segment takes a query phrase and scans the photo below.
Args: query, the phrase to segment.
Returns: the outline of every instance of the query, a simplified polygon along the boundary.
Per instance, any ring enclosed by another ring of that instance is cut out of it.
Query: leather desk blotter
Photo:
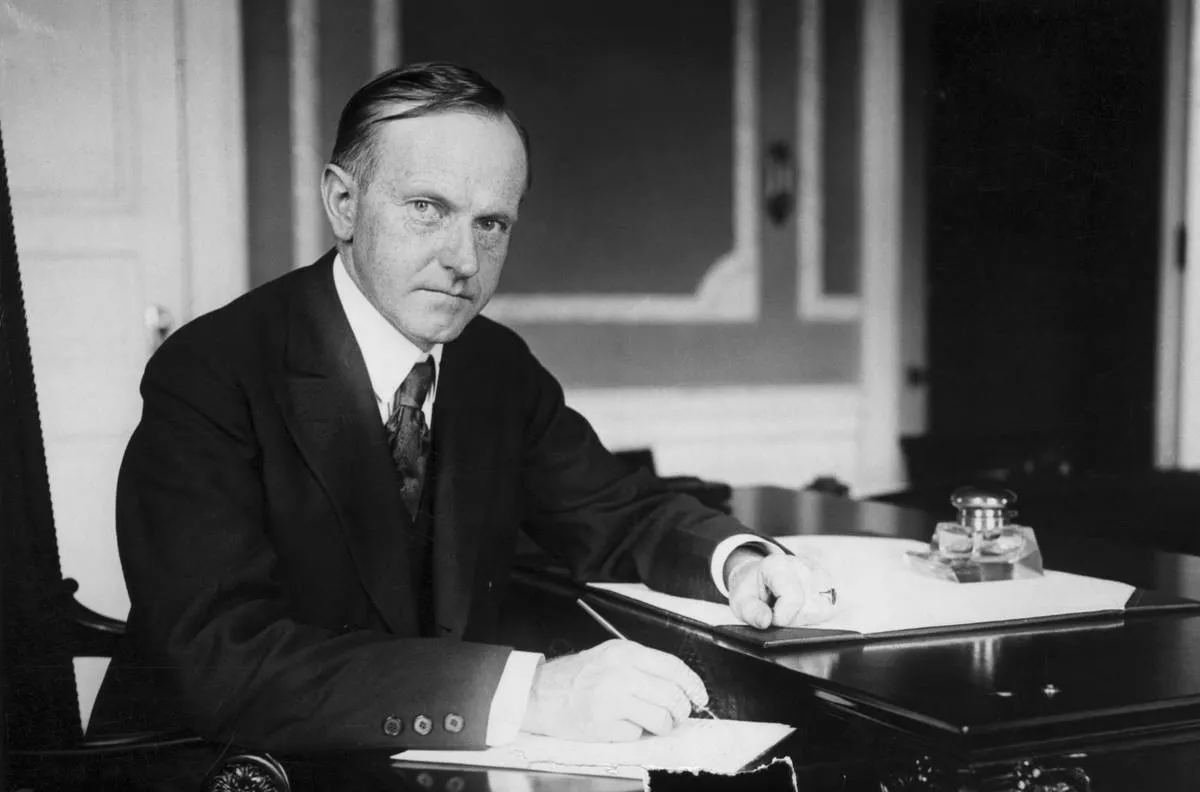
[[[758,630],[739,623],[727,605],[670,596],[655,592],[641,584],[595,583],[590,586],[707,627],[722,636],[765,649],[840,642],[852,642],[1056,623],[1067,620],[1094,619],[1121,620],[1127,613],[1200,608],[1200,603],[1138,588],[1124,583],[1049,570],[1039,578],[960,584],[923,576],[907,565],[905,551],[923,549],[928,545],[916,540],[863,536],[814,535],[783,537],[779,541],[795,553],[815,560],[830,572],[837,585],[838,608],[831,619],[817,626]]]

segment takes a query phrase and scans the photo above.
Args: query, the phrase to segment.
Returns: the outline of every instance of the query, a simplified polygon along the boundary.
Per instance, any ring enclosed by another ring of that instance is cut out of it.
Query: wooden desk
[[[33,760],[25,756],[7,764],[2,789],[34,789],[44,792],[75,790],[126,792],[320,792],[335,790],[377,792],[643,792],[642,780],[474,767],[462,767],[395,761],[385,752],[345,752],[320,756],[277,756],[287,775],[287,784],[261,771],[261,765],[230,767],[224,760],[236,760],[237,753],[218,745],[200,744],[113,754],[105,757],[58,756]],[[699,789],[741,792],[745,784],[721,783],[721,777],[712,778],[718,783],[698,786],[694,776],[654,773],[650,776],[654,792],[695,792]],[[782,765],[755,776],[753,789],[792,790],[790,770]],[[208,776],[215,767],[224,773],[217,781]]]
[[[1025,760],[1050,771],[1081,789],[1084,777],[1103,778],[1102,788],[1191,789],[1200,770],[1200,611],[1149,615],[1036,628],[977,631],[958,635],[773,651],[754,650],[601,592],[588,592],[589,601],[632,639],[682,655],[705,675],[718,714],[793,723],[809,741],[794,759],[823,784],[871,778],[891,782],[889,789],[938,788],[932,781],[917,783],[918,773],[948,788],[1017,788],[1013,774]],[[739,518],[769,534],[860,533],[927,539],[939,515],[803,492],[760,487],[736,492],[733,509]],[[1056,533],[1051,526],[1036,526],[1047,567],[1117,580],[1200,600],[1200,558]],[[541,571],[517,571],[511,596],[513,640],[553,654],[599,643],[607,637],[571,607],[579,587]]]
[[[34,760],[27,757],[9,758],[3,789],[70,790],[111,790],[115,792],[198,792],[212,787],[214,792],[233,790],[261,790],[265,792],[325,792],[329,790],[352,790],[366,792],[481,792],[486,790],[544,792],[641,792],[642,782],[634,780],[474,768],[462,768],[393,762],[386,752],[347,752],[335,755],[276,757],[288,775],[288,786],[261,780],[269,777],[259,772],[259,785],[249,782],[250,772],[227,769],[224,785],[205,783],[210,772],[236,753],[214,744],[196,744],[98,757],[60,756]]]
[[[1017,773],[1040,769],[1069,786],[1040,788],[1087,789],[1089,777],[1098,789],[1192,790],[1200,773],[1200,613],[1175,613],[1029,629],[980,631],[935,638],[830,645],[805,650],[759,651],[600,592],[585,592],[590,601],[632,639],[676,653],[696,668],[709,686],[713,707],[720,716],[791,723],[798,730],[778,751],[793,758],[799,788],[822,790],[1017,790]],[[281,757],[296,790],[347,789],[411,790],[562,789],[607,792],[639,788],[639,784],[613,779],[413,766],[375,753],[316,758]],[[860,533],[926,539],[940,515],[775,488],[756,488],[735,493],[735,514],[772,536],[805,533]],[[609,637],[573,604],[581,587],[541,567],[516,570],[505,606],[505,635],[515,646],[556,655],[593,646]],[[1049,567],[1104,577],[1200,600],[1200,558],[1083,539],[1035,525]],[[195,790],[219,754],[219,747],[201,746],[110,761],[86,774],[90,788]],[[142,783],[130,787],[127,772],[135,772]]]

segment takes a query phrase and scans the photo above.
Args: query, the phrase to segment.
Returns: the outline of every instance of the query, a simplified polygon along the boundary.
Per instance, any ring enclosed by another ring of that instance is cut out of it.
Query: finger
[[[832,617],[835,610],[830,595],[820,593],[834,590],[834,578],[816,559],[801,557],[788,558],[802,587],[803,601],[800,607],[791,617],[790,622],[793,626],[810,625],[825,621]]]
[[[653,704],[631,694],[627,695],[620,703],[619,715],[625,720],[636,725],[649,734],[661,735],[669,734],[675,727],[676,722],[670,711],[664,707]]]
[[[731,581],[730,592],[730,606],[736,616],[749,625],[763,629],[770,626],[772,618],[771,608],[767,603],[769,593],[760,571],[765,560],[755,563],[755,573],[737,577],[737,579]]]
[[[803,617],[807,619],[808,623],[814,623],[827,620],[837,612],[839,604],[836,600],[838,584],[838,579],[826,566],[815,559],[805,559],[810,574],[805,578],[806,592],[810,602]]]
[[[771,623],[777,626],[788,626],[793,624],[804,609],[807,600],[802,593],[784,595],[779,597],[772,608]]]
[[[677,726],[691,715],[692,703],[688,696],[678,686],[659,677],[636,672],[629,681],[629,690],[636,697],[650,704],[667,710]]]
[[[672,683],[680,689],[692,703],[698,706],[707,706],[708,694],[700,677],[680,659],[674,655],[637,644],[629,644],[628,657],[629,665],[636,669],[655,676]]]
[[[640,739],[644,732],[642,727],[626,719],[614,719],[598,724],[595,729],[588,737],[601,742],[631,742]]]
[[[779,555],[763,561],[760,572],[764,587],[769,593],[768,602],[773,602],[770,619],[772,624],[779,626],[791,625],[812,598],[805,585],[808,577],[808,569],[804,563],[795,557]]]
[[[739,595],[736,599],[732,599],[730,605],[735,615],[749,625],[762,629],[770,626],[772,619],[772,610],[756,592],[748,595]]]
[[[805,599],[805,580],[811,574],[806,564],[796,557],[779,555],[763,561],[760,573],[766,590],[778,600],[786,598],[798,600],[802,603]]]

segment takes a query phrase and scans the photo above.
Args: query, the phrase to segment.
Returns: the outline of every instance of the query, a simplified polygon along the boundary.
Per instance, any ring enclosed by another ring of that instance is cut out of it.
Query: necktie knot
[[[420,409],[424,404],[433,383],[435,375],[434,361],[430,356],[414,364],[414,365],[404,380],[395,391],[392,408],[393,412],[402,407],[411,407]]]

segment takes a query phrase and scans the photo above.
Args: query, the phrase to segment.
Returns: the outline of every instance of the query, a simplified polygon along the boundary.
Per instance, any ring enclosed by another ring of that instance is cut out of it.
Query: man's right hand
[[[586,651],[548,661],[538,666],[521,731],[578,740],[618,742],[636,740],[644,733],[666,734],[689,717],[693,707],[707,706],[708,696],[701,679],[677,657],[630,641],[611,640]]]

